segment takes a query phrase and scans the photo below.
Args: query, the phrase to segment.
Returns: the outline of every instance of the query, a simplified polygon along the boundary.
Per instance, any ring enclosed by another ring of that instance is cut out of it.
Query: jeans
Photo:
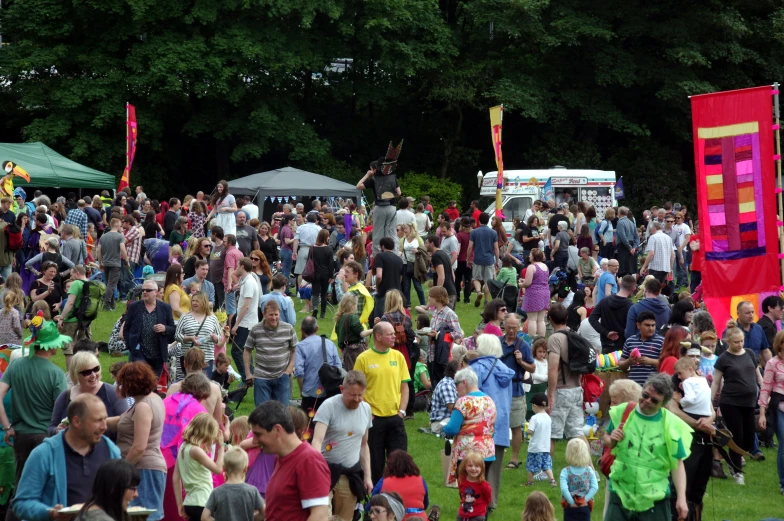
[[[242,327],[238,327],[237,332],[232,343],[231,352],[231,356],[234,362],[238,372],[242,378],[245,378],[245,369],[243,357],[245,343],[249,334],[249,329]]]
[[[421,283],[413,276],[413,266],[412,264],[410,273],[407,265],[403,273],[402,282],[402,287],[404,299],[406,307],[410,307],[411,303],[410,294],[412,281],[418,297],[420,305],[427,305],[424,296],[424,292]]]
[[[372,481],[375,483],[383,476],[383,472],[387,456],[395,450],[400,449],[407,452],[407,437],[403,418],[397,415],[386,417],[373,417],[373,424],[368,433],[368,443],[370,456]]]
[[[555,267],[558,267],[560,271],[566,272],[567,267],[568,263],[568,253],[561,255],[560,252],[560,246],[559,248],[559,252],[555,255],[554,259]]]
[[[321,315],[324,315],[327,307],[327,294],[329,286],[329,277],[316,277],[312,284],[312,294],[311,298],[313,313],[315,317],[320,303],[320,309]]]
[[[121,300],[125,300],[127,293],[135,286],[133,274],[138,264],[131,262],[130,265],[127,261],[123,260],[120,275],[120,280],[118,286],[119,294]]]
[[[108,267],[104,266],[104,280],[106,285],[106,289],[103,300],[103,310],[113,309],[115,307],[114,296],[115,289],[117,288],[120,279],[121,269],[120,267]]]
[[[685,258],[683,265],[679,261],[677,253],[676,253],[674,265],[674,274],[676,286],[680,287],[688,285],[688,274],[686,260]]]
[[[701,271],[690,271],[690,293],[695,293],[696,289],[702,282],[701,277]]]
[[[467,265],[467,261],[458,261],[456,270],[455,271],[455,285],[458,290],[458,298],[461,283],[462,281],[464,300],[468,302],[472,289],[471,281],[472,271]]]
[[[373,245],[372,250],[374,255],[380,252],[380,240],[384,237],[388,237],[392,239],[397,243],[396,230],[395,232],[396,210],[395,205],[391,205],[382,206],[377,204],[374,208],[372,213],[373,217],[373,230],[372,239]]]
[[[0,276],[2,276],[3,281],[6,281],[12,272],[12,265],[10,264],[7,266],[0,266]]]
[[[270,400],[275,400],[280,402],[285,405],[289,405],[290,395],[290,375],[284,373],[279,377],[275,379],[268,379],[254,378],[254,401],[256,407],[263,403]]]
[[[282,265],[282,272],[285,277],[289,279],[291,273],[292,265],[292,259],[293,251],[285,248],[281,248],[280,253]]]
[[[203,372],[208,379],[210,379],[212,374],[214,370],[214,360],[208,362],[206,362],[206,366],[203,370]]]
[[[167,473],[159,470],[141,469],[138,470],[141,479],[137,487],[138,497],[134,499],[130,502],[129,506],[138,506],[156,510],[148,516],[148,521],[158,521],[163,518],[163,499]]]

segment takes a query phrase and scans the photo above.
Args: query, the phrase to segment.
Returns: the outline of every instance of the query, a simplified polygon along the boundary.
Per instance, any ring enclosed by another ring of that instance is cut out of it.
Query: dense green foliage
[[[466,198],[474,195],[476,170],[494,170],[487,107],[505,104],[504,152],[506,168],[591,167],[616,169],[637,207],[663,197],[687,200],[694,195],[688,95],[769,83],[783,78],[784,6],[775,0],[721,2],[532,0],[221,0],[6,0],[0,13],[4,44],[0,52],[1,141],[40,140],[78,161],[120,175],[124,162],[124,101],[136,104],[139,123],[139,143],[133,181],[143,181],[149,194],[162,195],[201,188],[218,177],[234,177],[287,164],[315,170],[324,164],[335,177],[356,180],[392,139],[406,138],[400,170],[424,172],[462,184]],[[336,73],[331,63],[351,58],[348,69]],[[654,192],[646,189],[652,176],[662,187]]]

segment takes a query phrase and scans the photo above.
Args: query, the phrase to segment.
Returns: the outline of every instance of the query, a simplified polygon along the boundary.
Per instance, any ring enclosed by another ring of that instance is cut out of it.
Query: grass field
[[[750,461],[747,467],[746,486],[738,486],[731,480],[711,480],[704,500],[705,509],[703,520],[758,521],[767,517],[784,517],[784,497],[779,492],[774,449],[763,449],[767,461],[761,462]],[[442,509],[442,520],[455,519],[458,505],[457,490],[444,487],[441,473],[440,452],[443,448],[443,439],[417,432],[418,427],[428,426],[429,422],[426,413],[417,413],[414,420],[406,422],[409,451],[419,466],[428,484],[431,504],[439,504]],[[504,470],[498,508],[492,518],[506,521],[519,520],[527,495],[533,489],[522,486],[526,479],[524,465],[516,470]],[[92,326],[94,339],[106,341],[116,320],[125,307],[119,303],[114,313],[102,313]],[[472,331],[480,321],[478,310],[471,304],[458,304],[457,311],[464,331]],[[559,504],[560,492],[545,482],[537,482],[533,488],[545,492],[556,507],[556,519],[563,519]],[[591,520],[600,521],[604,498],[605,479],[602,480]],[[554,471],[556,477],[564,465],[563,455],[566,445],[560,442],[555,450]],[[104,380],[111,382],[108,367],[118,359],[102,353],[100,357]],[[329,334],[333,326],[332,312],[328,311],[326,320],[319,320],[320,332]],[[248,393],[237,413],[248,414],[253,408],[252,393]],[[56,363],[64,368],[64,359],[61,354],[52,359]],[[521,461],[525,461],[526,447],[524,443],[521,453]],[[295,301],[296,309],[301,309],[301,302]],[[510,459],[508,450],[504,464]],[[300,313],[299,318],[305,317]]]

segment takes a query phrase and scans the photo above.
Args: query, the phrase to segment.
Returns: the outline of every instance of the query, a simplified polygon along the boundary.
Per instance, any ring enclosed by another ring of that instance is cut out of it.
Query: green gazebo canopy
[[[5,143],[0,143],[0,163],[6,161],[12,161],[28,172],[30,179],[30,184],[18,177],[14,177],[14,186],[30,186],[42,188],[105,189],[114,189],[118,183],[113,175],[107,174],[72,161],[40,142],[15,144]]]

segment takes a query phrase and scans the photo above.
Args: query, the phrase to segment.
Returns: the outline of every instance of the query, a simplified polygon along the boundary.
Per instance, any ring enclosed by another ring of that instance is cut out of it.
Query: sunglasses
[[[144,288],[142,291],[145,293],[153,292],[157,292],[157,289]]]
[[[79,375],[84,376],[82,377],[87,377],[94,373],[98,373],[102,370],[100,366],[96,366],[96,367],[89,369],[79,371]]]
[[[667,220],[666,223],[674,223],[674,220]]]
[[[661,403],[661,400],[658,399],[653,397],[648,393],[644,391],[643,391],[641,395],[642,399],[645,400],[649,400],[653,405],[657,405]]]
[[[251,260],[254,261],[260,261],[260,258],[255,257],[251,257]]]

